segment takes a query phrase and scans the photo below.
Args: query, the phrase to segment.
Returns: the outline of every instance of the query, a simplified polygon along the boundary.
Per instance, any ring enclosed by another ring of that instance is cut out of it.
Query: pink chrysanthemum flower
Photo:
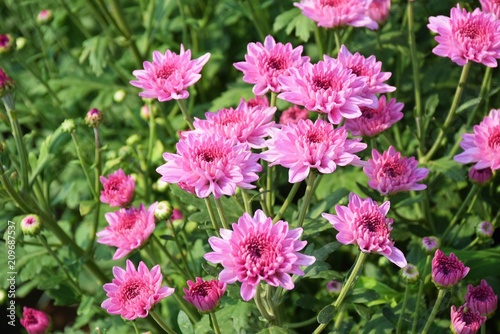
[[[454,160],[463,164],[472,163],[477,163],[473,166],[477,169],[491,168],[492,170],[496,170],[500,169],[500,109],[492,109],[479,125],[475,125],[473,129],[474,133],[467,133],[462,135],[462,140],[460,144],[464,151],[454,157]]]
[[[316,22],[319,27],[332,28],[344,26],[366,27],[372,30],[378,29],[378,24],[371,18],[367,15],[368,5],[369,1],[365,0],[301,0],[300,3],[294,3],[294,5],[302,10],[302,14]]]
[[[497,0],[480,0],[482,10],[485,12],[494,14],[496,17],[500,19],[500,2]]]
[[[190,96],[187,88],[197,82],[201,77],[200,71],[210,58],[210,53],[207,53],[199,58],[191,60],[191,50],[184,51],[183,45],[181,45],[179,55],[168,50],[163,54],[157,51],[153,51],[153,62],[146,61],[143,63],[144,69],[133,71],[133,75],[138,79],[130,81],[131,85],[145,90],[138,95],[145,98],[157,98],[160,102],[165,101],[182,99],[186,99]]]
[[[478,184],[484,184],[489,182],[493,177],[493,173],[491,169],[492,168],[476,169],[475,167],[471,167],[468,174],[470,180]]]
[[[434,257],[432,261],[432,279],[438,288],[447,288],[451,287],[457,283],[465,277],[469,273],[470,268],[465,266],[456,256],[455,254],[451,253],[448,257],[438,248],[435,253]]]
[[[428,175],[429,170],[425,168],[418,168],[418,161],[413,157],[408,158],[404,157],[391,146],[381,154],[376,149],[372,150],[372,159],[368,159],[368,165],[363,168],[364,173],[369,177],[368,185],[373,189],[377,190],[384,196],[406,191],[414,190],[416,191],[425,189],[427,185],[417,183],[423,179]]]
[[[112,207],[125,207],[129,205],[132,201],[135,193],[135,181],[131,176],[127,176],[121,168],[116,171],[108,176],[109,177],[100,176],[100,182],[102,183],[103,189],[100,195],[100,201],[103,203],[108,203]]]
[[[362,96],[366,88],[367,77],[359,77],[343,66],[338,60],[325,56],[324,61],[320,61],[316,64],[306,63],[300,69],[290,69],[290,75],[280,77],[279,80],[284,90],[278,97],[291,103],[304,106],[309,110],[328,114],[328,119],[334,124],[339,124],[343,118],[355,118],[361,116],[361,112],[360,108],[364,106],[369,106],[373,104],[373,100]]]
[[[371,19],[380,24],[386,21],[390,11],[391,0],[371,0],[368,7],[368,14]]]
[[[41,311],[27,307],[23,307],[23,316],[20,320],[21,325],[25,328],[28,334],[44,334],[48,332],[50,325],[50,319],[48,315]]]
[[[293,106],[283,111],[280,117],[279,122],[280,124],[287,125],[292,123],[297,124],[301,119],[304,120],[308,119],[309,115],[309,111],[296,105]]]
[[[354,135],[358,136],[373,137],[381,133],[403,118],[403,113],[400,111],[405,107],[403,103],[396,102],[396,98],[392,98],[387,104],[386,100],[386,96],[381,96],[378,102],[378,107],[374,108],[366,106],[361,108],[361,116],[357,118],[345,120],[345,128]]]
[[[430,17],[427,27],[432,31],[438,34],[435,39],[439,44],[433,49],[433,53],[439,56],[448,57],[458,65],[463,66],[469,61],[480,63],[490,67],[497,67],[497,59],[500,58],[500,21],[493,14],[482,12],[478,7],[470,14],[457,3],[457,7],[451,9],[450,17],[442,16]]]
[[[353,54],[342,44],[337,58],[340,63],[345,67],[351,70],[355,74],[360,77],[367,77],[365,92],[367,94],[379,94],[392,92],[396,90],[396,88],[385,83],[391,76],[392,72],[381,72],[382,62],[376,60],[375,56],[372,55],[367,58],[357,52]]]
[[[259,158],[258,154],[252,153],[248,144],[242,144],[233,139],[228,139],[219,134],[214,134],[187,132],[184,137],[180,139],[176,146],[178,154],[164,153],[163,157],[168,162],[157,168],[157,172],[162,175],[161,180],[168,183],[177,183],[186,190],[193,190],[199,198],[204,198],[212,194],[217,198],[223,195],[232,196],[235,192],[237,186],[248,190],[256,187],[250,183],[258,179],[257,172],[261,171],[262,167],[258,162]]]
[[[306,266],[315,262],[314,257],[299,253],[305,246],[307,242],[299,240],[303,230],[300,228],[289,230],[288,222],[280,220],[274,225],[272,219],[266,216],[262,210],[257,210],[253,218],[246,212],[239,218],[237,223],[232,224],[232,230],[223,229],[219,230],[222,238],[214,237],[209,238],[210,247],[215,251],[205,254],[204,258],[208,261],[214,263],[221,263],[224,268],[219,275],[219,280],[226,283],[231,284],[237,281],[241,282],[241,296],[246,302],[255,296],[257,287],[262,280],[273,286],[280,286],[288,290],[294,289],[294,284],[289,274],[305,275],[299,266]]]
[[[300,68],[304,63],[309,61],[309,57],[302,55],[303,47],[299,46],[293,50],[291,43],[284,44],[280,43],[276,43],[273,37],[268,35],[265,39],[263,46],[260,42],[254,43],[249,43],[247,48],[248,52],[245,56],[245,62],[240,62],[234,63],[234,67],[244,73],[243,81],[255,85],[252,92],[256,95],[263,95],[270,91],[276,93],[282,92],[282,88],[278,80],[279,76],[288,74],[290,68]]]
[[[468,290],[465,296],[466,304],[469,309],[477,312],[484,316],[489,316],[493,315],[497,307],[498,298],[493,289],[488,284],[483,278],[480,284],[476,287],[470,284],[468,286]]]
[[[154,202],[147,211],[142,203],[138,208],[121,209],[115,212],[110,212],[105,214],[105,218],[109,224],[105,229],[96,234],[98,237],[97,242],[108,245],[117,247],[118,248],[113,256],[113,260],[117,260],[127,255],[133,250],[141,247],[153,232],[155,228],[155,218],[154,214],[158,202]]]
[[[264,107],[260,106],[250,107],[243,100],[236,109],[230,108],[219,109],[216,113],[209,112],[205,113],[206,120],[196,118],[193,123],[196,133],[218,133],[224,135],[227,139],[235,138],[241,143],[248,143],[251,148],[260,148],[264,147],[265,142],[264,138],[268,136],[268,130],[275,127],[274,116],[277,107]]]
[[[197,277],[195,282],[189,280],[187,281],[188,289],[184,288],[184,294],[183,298],[191,304],[195,306],[200,312],[209,312],[215,309],[226,290],[226,283],[224,283],[214,279],[206,281],[199,277]]]
[[[155,266],[149,271],[146,265],[141,261],[136,269],[133,263],[127,259],[125,270],[117,266],[113,267],[114,278],[111,283],[105,283],[102,288],[106,291],[108,299],[104,300],[101,305],[109,314],[118,314],[128,320],[133,320],[139,317],[145,319],[152,307],[162,299],[170,295],[174,292],[174,288],[170,288],[166,286],[161,286],[163,278],[159,265]]]
[[[390,235],[392,228],[393,219],[386,217],[390,207],[390,202],[386,201],[380,206],[370,198],[362,199],[353,193],[350,193],[348,206],[335,205],[336,214],[322,213],[323,218],[327,219],[339,233],[335,236],[341,244],[354,244],[359,246],[360,250],[366,253],[377,253],[384,256],[392,262],[401,268],[406,266],[407,262],[402,251],[395,247]]]
[[[248,101],[246,101],[242,98],[240,101],[240,103],[241,103],[245,102],[248,107],[253,107],[260,106],[265,108],[269,107],[269,101],[266,95],[261,95],[263,96],[256,96],[252,98],[248,99]]]
[[[451,324],[450,328],[454,334],[473,334],[477,333],[487,318],[472,310],[465,305],[460,306],[458,310],[452,304],[450,314],[451,320]]]
[[[303,181],[308,175],[311,168],[317,169],[321,173],[326,174],[334,172],[338,166],[345,166],[349,164],[360,165],[362,161],[354,154],[366,148],[367,144],[359,142],[360,138],[354,139],[347,139],[348,132],[342,127],[336,129],[329,123],[323,120],[319,119],[314,122],[308,119],[306,120],[301,120],[296,124],[283,125],[281,129],[276,129],[271,132],[271,138],[266,141],[268,150],[261,153],[261,158],[270,162],[270,167],[279,164],[289,169],[289,182],[294,183]]]

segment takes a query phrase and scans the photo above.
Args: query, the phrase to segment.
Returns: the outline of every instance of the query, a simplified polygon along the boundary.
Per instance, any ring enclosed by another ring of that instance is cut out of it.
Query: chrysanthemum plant
[[[0,229],[4,235],[0,263],[0,301],[8,314],[4,328],[32,333],[329,333],[497,333],[500,321],[495,312],[500,288],[499,205],[500,133],[500,79],[497,68],[500,51],[500,24],[498,0],[436,2],[371,0],[221,1],[123,1],[25,2],[7,0],[1,3],[0,94],[5,108],[0,114]],[[50,20],[39,20],[40,13],[51,12]]]

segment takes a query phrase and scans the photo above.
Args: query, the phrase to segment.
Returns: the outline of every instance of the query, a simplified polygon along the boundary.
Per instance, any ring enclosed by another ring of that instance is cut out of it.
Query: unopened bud
[[[13,92],[15,88],[15,84],[13,80],[5,73],[1,67],[0,68],[0,97],[4,97],[9,94]]]
[[[439,242],[438,238],[433,236],[428,236],[430,237],[426,237],[422,238],[422,243],[423,247],[426,252],[426,253],[430,255],[435,253],[435,252],[439,247]]]
[[[489,168],[481,169],[477,169],[473,167],[469,170],[469,179],[473,182],[474,182],[478,184],[484,184],[488,182],[492,179],[493,175],[492,169],[488,167]]]
[[[326,283],[326,290],[330,293],[334,295],[339,295],[341,291],[342,287],[342,282],[336,280],[332,280]]]
[[[168,188],[169,184],[168,183],[163,181],[160,179],[159,178],[155,184],[153,184],[153,188],[159,192],[165,192]]]
[[[39,217],[36,215],[32,214],[27,216],[22,219],[20,224],[22,233],[28,235],[34,236],[38,234],[41,230],[42,224]]]
[[[26,46],[27,42],[27,39],[23,37],[17,37],[15,41],[17,51],[22,49]]]
[[[51,10],[45,9],[46,10],[41,10],[37,16],[37,22],[40,23],[47,23],[51,21],[53,17],[52,12]]]
[[[167,201],[160,201],[157,205],[155,209],[155,213],[154,213],[157,220],[165,220],[169,218],[172,212],[172,208],[171,204]]]
[[[140,110],[140,114],[141,118],[147,121],[150,117],[150,110],[148,106],[147,105],[143,105]]]
[[[76,127],[75,123],[73,119],[65,119],[61,125],[61,131],[69,133],[73,132],[76,128]]]
[[[85,123],[90,127],[96,127],[102,122],[103,116],[102,112],[100,110],[96,108],[93,108],[89,110],[85,118]]]
[[[476,230],[477,237],[481,238],[482,239],[488,239],[492,237],[494,229],[492,224],[491,223],[487,221],[483,221],[477,225]]]
[[[417,267],[411,264],[407,264],[404,268],[401,269],[401,278],[408,284],[415,284],[419,279],[419,271]]]
[[[119,90],[114,93],[114,94],[113,98],[115,102],[119,103],[123,101],[126,95],[125,91],[122,89]]]
[[[12,48],[14,41],[11,35],[9,34],[0,34],[0,54],[8,52]]]
[[[138,134],[134,134],[130,136],[126,139],[126,144],[129,146],[134,146],[138,143],[140,142],[140,136]]]

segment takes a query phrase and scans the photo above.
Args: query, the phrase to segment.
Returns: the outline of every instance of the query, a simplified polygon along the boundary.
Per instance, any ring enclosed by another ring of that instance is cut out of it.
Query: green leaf
[[[328,324],[334,318],[336,311],[335,307],[334,306],[330,304],[323,308],[319,313],[317,317],[318,322],[321,324]]]
[[[287,334],[290,332],[284,328],[276,326],[272,326],[267,328],[266,328],[261,331],[260,331],[256,334]]]
[[[218,277],[219,274],[221,270],[218,268],[213,266],[206,263],[203,263],[202,266],[203,270],[209,275],[214,277]]]
[[[81,202],[80,201],[80,206],[79,208],[80,214],[82,217],[88,214],[93,210],[96,205],[96,204],[95,200],[86,200]]]
[[[309,210],[308,216],[312,218],[318,218],[321,214],[325,212],[329,212],[329,209],[336,205],[340,200],[348,195],[350,191],[346,188],[343,187],[336,190],[331,194],[326,197],[322,200],[316,205]]]
[[[183,334],[194,334],[194,328],[185,312],[181,310],[178,314],[177,321],[178,325],[180,329]]]
[[[312,254],[316,259],[316,261],[324,261],[330,254],[334,252],[339,248],[341,244],[339,242],[335,241],[330,243],[329,243],[314,251]]]
[[[435,160],[429,162],[429,168],[432,172],[439,173],[443,174],[452,180],[457,182],[466,180],[465,173],[462,168],[460,164],[459,164],[447,157],[444,157],[439,159]]]
[[[273,25],[273,32],[277,32],[281,30],[290,24],[291,21],[297,16],[301,15],[301,13],[300,9],[294,7],[294,8],[284,12],[277,16]]]
[[[107,45],[110,43],[106,37],[99,36],[95,36],[88,39],[83,42],[83,49],[79,59],[80,65],[88,58],[92,70],[96,76],[100,76],[103,72],[103,70],[106,66],[107,61],[106,57]]]

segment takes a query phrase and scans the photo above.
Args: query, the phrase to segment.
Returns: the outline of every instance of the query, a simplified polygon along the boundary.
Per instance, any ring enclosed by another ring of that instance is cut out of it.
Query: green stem
[[[146,164],[146,170],[144,171],[148,176],[149,169],[153,162],[152,159],[153,152],[155,143],[157,138],[156,130],[155,113],[151,101],[147,101],[147,106],[150,110],[149,125],[149,133],[148,148]],[[149,202],[150,192],[151,187],[149,183],[151,182],[150,177],[145,177],[146,185],[146,192],[145,197]]]
[[[169,260],[179,271],[184,277],[191,277],[191,275],[182,268],[176,260],[168,251],[166,247],[166,246],[162,245],[160,241],[155,234],[152,235],[153,243],[157,243],[155,244],[160,247],[160,248]],[[146,250],[152,259],[154,259],[154,257],[150,255],[154,254],[154,252],[149,251],[146,246]],[[152,260],[158,263],[159,261]]]
[[[192,118],[188,110],[184,101],[185,100],[180,99],[178,100],[177,101],[179,106],[184,117],[184,119],[188,126],[191,130],[194,129],[193,124]]]
[[[185,255],[183,251],[184,248],[180,244],[178,236],[175,230],[175,226],[171,223],[170,222],[171,229],[172,227],[172,232],[174,240],[177,246],[183,263],[186,268],[187,273],[189,278],[194,281],[196,276],[192,274],[191,270]],[[186,247],[187,250],[190,247]]]
[[[316,322],[317,318],[316,316],[313,317],[307,320],[295,323],[286,323],[285,326],[286,328],[290,328],[291,329],[304,327],[312,324]]]
[[[370,140],[370,145],[372,149],[373,150],[377,150],[376,139],[375,137],[371,137]]]
[[[94,192],[96,207],[94,214],[92,227],[90,233],[90,240],[86,250],[87,255],[91,253],[95,241],[100,215],[100,200],[97,196],[100,192],[100,177],[102,173],[102,164],[101,143],[99,131],[97,127],[94,127],[95,148],[94,179]]]
[[[333,32],[336,46],[335,53],[334,51],[333,55],[337,55],[340,50],[341,44],[340,37],[338,29],[334,29]]]
[[[273,92],[271,92],[270,108],[271,107],[275,107],[276,105],[277,93]]]
[[[219,327],[215,311],[211,312],[210,313],[210,317],[212,321],[212,326],[216,334],[220,334],[222,333]]]
[[[267,172],[266,175],[266,187],[267,193],[266,191],[265,197],[266,207],[269,211],[265,213],[269,216],[272,216],[274,212],[273,207],[273,170],[269,162],[267,162],[266,167]]]
[[[345,314],[346,305],[344,304],[341,306],[334,324],[334,332],[338,331],[343,321]]]
[[[224,229],[229,229],[229,225],[227,222],[225,215],[223,206],[220,197],[219,199],[215,199],[215,203],[217,211],[221,221],[222,225]]]
[[[422,332],[422,334],[427,334],[439,309],[441,303],[446,293],[446,289],[439,289],[439,291],[436,302],[435,303],[430,315]]]
[[[446,118],[442,128],[440,130],[438,136],[436,140],[431,148],[423,158],[421,162],[423,163],[429,161],[433,156],[439,148],[448,128],[451,123],[453,119],[457,109],[463,92],[465,87],[466,81],[469,71],[472,62],[467,62],[463,67],[461,75],[459,81],[450,110]]]
[[[6,109],[9,120],[11,124],[12,131],[16,146],[16,149],[20,157],[20,170],[22,181],[22,188],[24,193],[27,193],[29,188],[29,168],[28,156],[26,148],[23,139],[20,127],[17,118],[17,113],[14,109],[13,111],[8,104],[4,104]]]
[[[416,299],[416,303],[415,310],[413,316],[413,321],[412,325],[411,334],[415,334],[417,325],[418,319],[419,310],[423,292],[423,287],[424,289],[426,274],[427,276],[427,271],[431,262],[431,255],[427,255],[425,266],[422,274],[418,292]]]
[[[171,334],[176,334],[176,332],[167,325],[156,312],[155,310],[150,310],[149,313],[157,323],[166,333]]]
[[[135,322],[136,321],[130,321],[130,322],[134,328],[135,332],[135,334],[140,334],[139,328],[138,327]]]
[[[402,333],[401,332],[401,327],[404,314],[406,309],[408,298],[410,286],[411,285],[407,283],[406,286],[403,300],[403,304],[401,310],[401,312],[398,319],[396,330],[396,334]]]
[[[293,184],[292,188],[289,193],[276,216],[274,218],[272,223],[276,223],[281,217],[287,209],[288,207],[291,203],[295,196],[299,188],[301,183],[299,182]]]
[[[75,145],[77,155],[79,159],[79,161],[85,176],[91,192],[94,198],[99,198],[99,197],[95,190],[94,185],[90,176],[89,172],[88,172],[86,164],[80,149],[79,143],[75,132],[73,131],[70,133],[72,138]]]
[[[271,313],[268,309],[268,306],[266,305],[262,296],[262,292],[261,284],[257,285],[257,290],[255,294],[254,300],[257,307],[262,316],[270,323],[273,323],[275,319],[274,318]]]
[[[314,186],[314,182],[316,178],[316,174],[314,171],[310,171],[310,172],[307,178],[307,186],[305,192],[303,201],[298,221],[298,227],[302,227],[304,222],[307,211],[312,198]]]
[[[314,34],[316,42],[318,49],[319,57],[318,57],[320,60],[323,59],[324,51],[323,41],[321,35],[320,27],[317,26],[317,24],[314,24]]]
[[[480,240],[477,236],[469,245],[464,248],[463,249],[463,250],[467,250],[470,249],[477,244],[478,244],[478,243]]]
[[[216,235],[220,237],[220,231],[219,233],[220,227],[216,218],[213,206],[211,201],[209,197],[204,198],[204,199],[210,219],[214,228]]]
[[[240,189],[241,191],[242,196],[244,204],[245,212],[252,214],[251,204],[251,200],[249,196],[248,191],[245,189]]]

